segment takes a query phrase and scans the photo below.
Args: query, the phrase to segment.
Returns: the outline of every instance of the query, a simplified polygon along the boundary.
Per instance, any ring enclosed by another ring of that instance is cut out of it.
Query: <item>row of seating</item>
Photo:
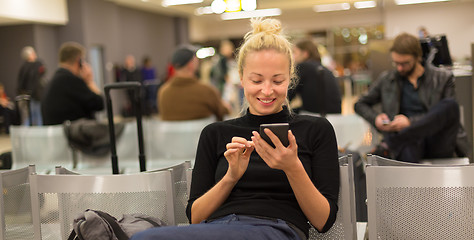
[[[188,197],[187,173],[192,164],[187,161],[171,167],[142,173],[115,175],[82,175],[63,167],[57,167],[55,175],[36,174],[34,165],[20,169],[6,171],[0,173],[0,185],[3,189],[3,193],[0,198],[1,207],[0,230],[0,239],[67,239],[72,230],[73,219],[87,209],[98,209],[109,213],[119,219],[123,214],[140,213],[156,217],[169,225],[180,225],[188,222],[185,216],[185,208]]]
[[[185,162],[170,168],[148,171],[143,173],[116,175],[81,175],[62,167],[56,168],[56,175],[44,175],[36,174],[33,166],[1,173],[0,184],[4,190],[1,200],[6,203],[2,205],[2,229],[1,233],[2,239],[66,239],[72,229],[73,218],[86,209],[97,209],[105,211],[118,218],[123,214],[140,212],[160,218],[169,225],[184,225],[188,223],[185,213],[185,207],[188,199],[191,176],[190,162]],[[341,173],[340,209],[335,225],[328,233],[322,234],[313,229],[311,231],[311,239],[355,239],[355,206],[352,171],[352,158],[348,156],[340,157]]]
[[[12,146],[13,170],[30,165],[35,164],[38,172],[50,172],[54,170],[54,166],[61,165],[80,172],[97,173],[108,173],[111,168],[110,154],[102,157],[95,157],[76,151],[69,146],[62,125],[53,126],[12,126],[10,135]],[[157,119],[143,119],[145,150],[147,161],[147,169],[159,168],[172,165],[178,161],[189,160],[193,161],[201,130],[208,124],[214,122],[214,118],[186,121],[161,121]],[[327,118],[334,127],[338,143],[341,148],[355,150],[366,150],[374,145],[377,141],[371,128],[363,119],[356,115],[328,114]],[[121,172],[139,172],[136,121],[126,122],[123,132],[117,140],[117,153]]]
[[[98,157],[87,155],[73,149],[69,145],[62,124],[52,126],[12,126],[10,135],[12,147],[13,169],[21,168],[35,163],[38,172],[52,172],[55,166],[59,165],[82,172],[94,173],[111,173],[111,160],[110,153],[102,157]],[[210,123],[214,122],[214,117],[196,120],[184,121],[162,121],[155,119],[143,119],[143,125],[145,152],[147,159],[147,169],[159,168],[172,165],[178,161],[191,160],[193,162],[201,130]],[[119,160],[119,166],[122,172],[139,172],[136,120],[125,123],[124,131],[117,139],[117,153]]]
[[[0,239],[65,239],[72,229],[72,219],[79,213],[89,208],[103,210],[118,218],[125,213],[145,213],[159,218],[171,225],[186,225],[185,207],[187,203],[191,178],[190,161],[168,168],[133,174],[113,175],[82,175],[61,167],[56,168],[56,175],[41,175],[35,173],[34,167],[6,171],[0,173],[0,186],[3,190],[0,200],[1,219]],[[406,163],[370,155],[366,166],[367,186],[368,224],[369,239],[471,239],[474,234],[474,170],[474,165],[430,165]],[[328,233],[321,234],[314,229],[310,229],[310,239],[357,239],[357,228],[356,224],[353,167],[352,156],[346,155],[339,159],[341,184],[338,204],[339,208],[335,224]]]

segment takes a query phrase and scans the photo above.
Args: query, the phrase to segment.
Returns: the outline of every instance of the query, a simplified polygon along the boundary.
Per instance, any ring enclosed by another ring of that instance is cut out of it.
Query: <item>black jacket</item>
[[[297,65],[297,73],[299,80],[298,84],[294,89],[290,90],[288,96],[290,101],[298,94],[300,94],[302,101],[302,110],[308,111],[310,112],[323,114],[330,113],[341,113],[341,96],[337,81],[333,74],[326,68],[316,61],[306,61]]]
[[[93,119],[95,111],[99,111],[104,108],[104,104],[102,96],[98,95],[90,90],[84,81],[80,78],[73,74],[68,70],[60,67],[56,72],[48,86],[42,102],[42,109],[43,121],[45,125],[49,125],[62,124],[64,121],[69,120],[73,121],[82,118],[86,118]]]

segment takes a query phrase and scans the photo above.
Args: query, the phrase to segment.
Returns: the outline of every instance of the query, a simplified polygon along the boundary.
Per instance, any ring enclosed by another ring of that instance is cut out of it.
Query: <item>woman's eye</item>
[[[252,82],[258,84],[262,82],[261,80],[250,79]]]

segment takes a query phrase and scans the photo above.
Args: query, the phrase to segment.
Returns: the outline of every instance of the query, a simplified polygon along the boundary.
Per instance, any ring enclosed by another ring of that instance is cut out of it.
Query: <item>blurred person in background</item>
[[[144,107],[145,115],[150,115],[157,112],[157,92],[159,84],[159,79],[157,78],[157,74],[155,69],[152,64],[150,57],[144,57],[143,61],[143,65],[141,69],[141,74],[143,86],[145,91],[144,96]]]
[[[30,111],[32,115],[31,117],[32,121],[32,125],[43,125],[43,122],[41,112],[41,100],[45,84],[46,84],[44,77],[46,71],[45,67],[42,62],[38,58],[36,52],[33,47],[27,46],[22,49],[21,55],[24,61],[24,62],[20,69],[18,77],[18,85],[17,94],[20,95],[27,94],[25,95],[30,95]],[[24,121],[24,125],[30,125],[29,118]]]
[[[133,55],[127,55],[125,59],[123,68],[121,69],[120,76],[120,82],[137,82],[142,83],[142,77],[140,69],[137,68],[135,58]],[[134,90],[130,89],[126,90],[127,96],[127,100],[123,109],[122,114],[126,117],[130,116],[134,116],[135,108],[133,98],[134,100]],[[143,105],[141,110],[143,114],[144,106]],[[143,100],[143,96],[139,96],[142,98]]]
[[[2,124],[5,131],[5,133],[9,134],[9,129],[10,125],[19,123],[18,119],[18,115],[16,111],[15,110],[15,106],[13,102],[11,102],[7,95],[6,96],[4,85],[0,83],[0,115],[3,116],[3,124]]]
[[[67,42],[61,45],[59,52],[59,67],[52,79],[47,86],[42,105],[43,120],[45,125],[50,125],[61,124],[67,120],[73,121],[82,118],[95,119],[94,115],[96,111],[101,111],[104,107],[104,103],[100,90],[94,81],[93,76],[92,69],[89,64],[84,61],[85,51],[83,46],[75,42]]]
[[[289,91],[289,101],[293,100],[297,94],[299,94],[303,103],[299,110],[324,115],[328,113],[341,113],[341,96],[338,83],[332,72],[322,65],[317,45],[312,40],[301,40],[294,45],[293,54],[296,63],[297,63],[296,71],[299,81],[297,86]]]
[[[393,64],[396,70],[384,72],[371,86],[368,93],[362,96],[354,106],[355,112],[365,119],[383,134],[384,138],[381,144],[376,147],[371,153],[377,155],[398,160],[417,163],[422,159],[431,158],[471,157],[472,149],[468,143],[466,134],[460,123],[460,115],[459,106],[455,98],[455,81],[453,73],[449,70],[438,68],[430,64],[422,64],[422,49],[418,38],[410,34],[402,33],[396,37],[390,50]],[[378,104],[383,108],[379,111],[373,107]]]
[[[223,120],[224,116],[230,112],[230,105],[222,100],[219,93],[216,88],[211,85],[200,82],[196,75],[199,65],[199,61],[195,54],[196,50],[190,46],[184,46],[178,48],[173,54],[171,62],[175,71],[173,77],[163,84],[158,91],[158,108],[160,112],[160,118],[164,120],[189,120],[205,118],[215,116],[218,121]]]

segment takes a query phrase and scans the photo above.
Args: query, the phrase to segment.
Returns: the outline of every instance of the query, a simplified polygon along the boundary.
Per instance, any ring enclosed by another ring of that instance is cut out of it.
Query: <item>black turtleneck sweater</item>
[[[237,136],[251,140],[252,131],[259,131],[259,124],[288,122],[290,129],[296,138],[298,147],[298,155],[314,185],[327,199],[330,205],[330,214],[323,231],[327,231],[332,225],[336,218],[339,187],[339,170],[337,145],[334,131],[331,124],[324,118],[299,115],[290,115],[285,107],[284,110],[272,115],[261,116],[253,115],[248,112],[242,117],[222,122],[213,123],[204,128],[200,137],[192,179],[190,197],[187,208],[187,216],[191,220],[191,209],[193,202],[214,186],[225,174],[228,168],[228,163],[224,156],[227,143],[231,142],[232,137]],[[208,219],[216,219],[230,214],[259,216],[282,219],[295,225],[308,236],[309,227],[308,220],[300,208],[286,176],[282,170],[276,170],[269,167],[254,150],[251,155],[249,164],[245,173],[235,186],[227,199]]]

